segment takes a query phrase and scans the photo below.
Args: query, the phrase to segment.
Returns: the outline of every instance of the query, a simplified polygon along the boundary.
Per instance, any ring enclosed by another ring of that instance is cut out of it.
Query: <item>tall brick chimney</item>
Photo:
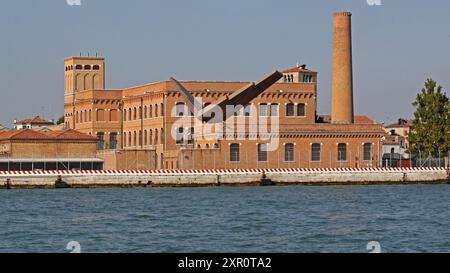
[[[331,117],[331,122],[337,124],[350,124],[354,122],[353,97],[353,86],[352,63],[352,48],[351,25],[351,12],[338,12],[334,14],[334,34],[333,55],[332,94]]]

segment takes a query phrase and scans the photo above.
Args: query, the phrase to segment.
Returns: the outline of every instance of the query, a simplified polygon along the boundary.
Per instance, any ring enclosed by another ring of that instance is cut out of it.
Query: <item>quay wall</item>
[[[258,169],[236,170],[229,169],[225,170],[147,170],[125,171],[57,171],[15,172],[0,172],[0,188],[9,189],[55,188],[55,181],[59,178],[73,188],[120,187],[193,187],[216,186],[254,186],[259,185],[262,177],[270,179],[274,185],[359,185],[392,184],[449,184],[449,169],[445,168],[361,168],[357,169],[343,168],[335,169]]]

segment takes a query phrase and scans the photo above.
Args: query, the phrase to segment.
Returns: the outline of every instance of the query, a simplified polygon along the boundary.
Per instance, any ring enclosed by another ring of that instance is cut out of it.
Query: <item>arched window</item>
[[[153,112],[152,106],[153,105],[149,105],[149,117],[152,118],[153,117],[153,113],[152,110]]]
[[[92,121],[92,112],[90,108],[89,113],[89,121]]]
[[[161,164],[160,165],[163,170],[164,166],[164,164],[163,166],[164,162],[164,158],[163,153],[160,154],[161,162],[160,160]]]
[[[100,66],[98,65],[94,65],[93,68],[93,70],[99,70],[100,68]]]
[[[139,106],[139,119],[142,119],[143,117],[142,108],[143,107]]]
[[[151,128],[149,131],[149,144],[152,145],[153,145],[153,131]]]
[[[144,146],[147,146],[148,142],[148,139],[147,130],[144,130]]]
[[[279,105],[274,103],[275,104],[271,104],[270,107],[270,113],[271,111],[270,115],[273,116],[279,116]]]
[[[184,129],[183,127],[179,127],[178,129],[177,127],[176,136],[176,144],[183,144],[184,140]]]
[[[267,144],[258,144],[257,146],[257,150],[258,162],[267,162],[268,157],[267,154]]]
[[[185,104],[181,102],[180,102],[176,104],[176,115],[177,117],[181,117],[185,115]]]
[[[148,117],[147,110],[147,106],[144,106],[144,118],[146,119]]]
[[[286,105],[286,116],[293,116],[295,115],[294,111],[295,113],[294,105],[293,103],[289,103],[287,104]]]
[[[136,120],[137,118],[137,110],[135,106],[133,109],[133,120]]]
[[[347,144],[343,143],[339,143],[338,146],[338,161],[347,161]]]
[[[76,115],[76,123],[79,123],[79,114],[77,110]]]
[[[304,117],[306,114],[305,108],[305,104],[303,103],[301,103],[297,105],[297,116]]]
[[[126,136],[126,132],[124,132],[123,135],[123,142],[124,146],[127,146],[127,141],[125,140],[127,140]]]
[[[159,105],[155,104],[155,110],[154,108],[155,112],[155,117],[158,117],[158,106]]]
[[[84,121],[87,122],[88,122],[88,112],[86,109],[84,112]]]
[[[84,68],[86,70],[91,70],[91,66],[89,65],[85,65]]]
[[[76,65],[75,69],[78,70],[82,70],[83,68],[83,66],[81,65]]]
[[[290,143],[287,143],[285,146],[285,161],[288,162],[293,162],[294,160],[294,144]]]
[[[142,146],[143,141],[143,137],[142,132],[143,131],[139,130],[139,146]]]
[[[251,106],[252,108],[251,104],[246,104],[244,107],[244,116],[249,117],[247,116],[251,116]]]
[[[109,112],[109,121],[116,122],[118,121],[118,117],[117,110],[115,109],[111,109]]]
[[[160,105],[160,110],[161,116],[164,116],[164,105],[162,102]]]
[[[373,145],[370,143],[365,143],[363,146],[363,160],[368,161],[372,160],[373,149]]]
[[[133,133],[133,146],[137,146],[137,133],[135,130]]]
[[[130,131],[128,134],[128,146],[132,146],[132,134]]]
[[[240,160],[240,145],[236,143],[234,143],[230,145],[230,162],[239,162]]]
[[[157,145],[158,143],[158,129],[155,129],[155,133],[154,144]]]
[[[164,144],[165,143],[165,139],[164,128],[161,128],[161,144]]]
[[[83,111],[81,111],[80,114],[80,123],[81,123],[85,122],[83,121],[84,119],[83,115]]]
[[[311,161],[316,162],[320,162],[321,160],[321,144],[317,143],[315,143],[311,145]]]
[[[263,104],[265,103],[259,105],[259,115],[262,116],[268,116],[268,113],[267,104]]]
[[[98,109],[97,112],[97,117],[96,121],[105,121],[105,113],[104,109]]]
[[[127,115],[127,111],[125,108],[123,111],[123,121],[126,121]]]

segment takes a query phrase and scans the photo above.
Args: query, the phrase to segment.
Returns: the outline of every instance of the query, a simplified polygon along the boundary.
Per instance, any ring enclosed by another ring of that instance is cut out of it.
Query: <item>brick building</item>
[[[357,167],[378,166],[380,162],[382,127],[371,119],[353,114],[353,92],[351,38],[351,13],[339,12],[334,15],[333,83],[332,94],[332,112],[330,116],[317,116],[317,81],[318,73],[300,65],[278,72],[274,72],[259,82],[183,81],[169,80],[121,90],[105,90],[105,58],[89,57],[73,57],[65,60],[65,126],[98,138],[98,155],[105,159],[105,168],[138,169],[246,168],[321,167]]]
[[[23,130],[4,132],[0,133],[0,170],[4,171],[13,170],[63,170],[80,169],[84,170],[99,169],[103,169],[103,161],[95,157],[97,153],[96,148],[97,141],[96,137],[90,136],[71,129],[60,131],[39,132],[31,129],[23,129]]]

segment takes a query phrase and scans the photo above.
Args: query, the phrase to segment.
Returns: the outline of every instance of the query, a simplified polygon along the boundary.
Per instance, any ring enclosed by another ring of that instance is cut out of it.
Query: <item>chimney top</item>
[[[352,13],[350,12],[344,11],[340,11],[342,12],[336,12],[335,11],[334,16],[352,16]]]

